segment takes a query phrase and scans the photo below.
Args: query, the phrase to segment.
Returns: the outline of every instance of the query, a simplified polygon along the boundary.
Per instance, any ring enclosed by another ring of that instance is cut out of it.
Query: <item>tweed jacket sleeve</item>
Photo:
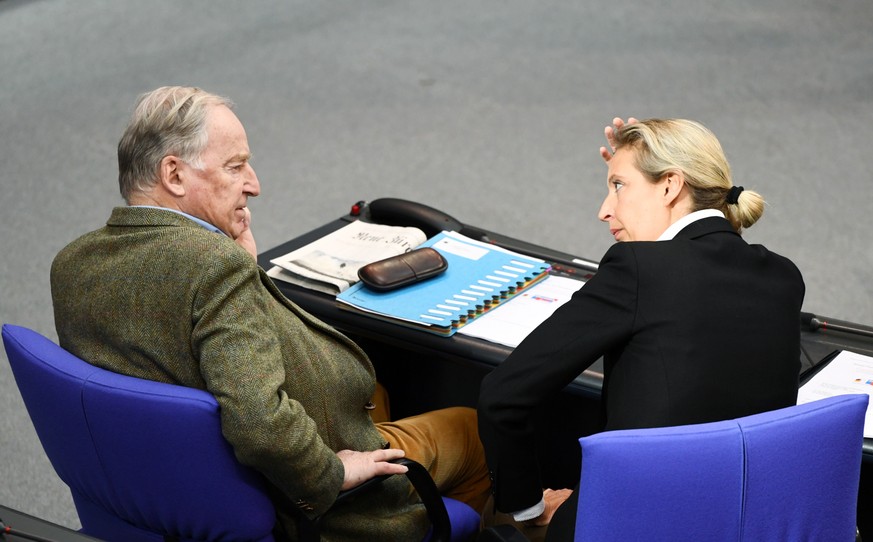
[[[281,325],[272,315],[276,302],[263,287],[260,271],[247,253],[231,250],[215,263],[195,287],[191,347],[194,358],[200,361],[200,370],[208,390],[215,396],[221,407],[222,430],[240,461],[258,468],[278,487],[283,489],[295,500],[303,500],[313,507],[315,513],[324,512],[333,502],[343,481],[343,468],[335,453],[323,441],[314,422],[299,402],[290,398],[285,388],[286,364],[279,339],[288,330],[277,332],[276,326]]]

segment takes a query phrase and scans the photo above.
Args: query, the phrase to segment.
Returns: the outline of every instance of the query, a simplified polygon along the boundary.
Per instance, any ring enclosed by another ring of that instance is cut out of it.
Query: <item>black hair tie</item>
[[[733,205],[737,204],[740,193],[744,191],[744,187],[740,186],[732,186],[729,190],[726,199],[726,203]]]

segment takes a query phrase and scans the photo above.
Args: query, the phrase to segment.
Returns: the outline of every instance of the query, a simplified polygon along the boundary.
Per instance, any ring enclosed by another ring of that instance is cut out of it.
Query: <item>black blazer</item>
[[[479,428],[491,472],[497,509],[510,512],[532,507],[543,496],[530,411],[560,390],[603,355],[605,372],[602,402],[606,430],[680,425],[729,419],[795,404],[800,364],[799,315],[805,290],[801,274],[793,263],[759,245],[748,245],[724,218],[705,218],[688,225],[671,241],[615,243],[606,253],[595,276],[519,345],[512,355],[483,380],[479,403]]]

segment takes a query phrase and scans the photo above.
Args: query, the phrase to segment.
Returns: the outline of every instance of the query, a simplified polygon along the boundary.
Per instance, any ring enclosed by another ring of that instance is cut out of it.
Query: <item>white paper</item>
[[[335,295],[358,281],[357,272],[364,265],[410,251],[426,241],[426,236],[419,228],[391,226],[355,221],[307,245],[270,261],[282,270],[271,269],[268,273],[271,277],[301,286]]]
[[[833,396],[847,394],[868,394],[871,399],[866,412],[864,434],[864,438],[873,438],[873,357],[847,351],[842,351],[806,383],[799,389],[797,404],[801,404]]]
[[[321,292],[330,295],[335,295],[351,286],[348,282],[326,276],[322,276],[312,279],[302,275],[292,273],[278,266],[273,266],[266,272],[269,277],[305,288]]]
[[[559,307],[568,301],[574,293],[585,284],[580,280],[555,275],[551,275],[536,285],[519,293],[513,298],[461,328],[457,333],[482,339],[512,347],[517,347],[525,337],[550,316]]]

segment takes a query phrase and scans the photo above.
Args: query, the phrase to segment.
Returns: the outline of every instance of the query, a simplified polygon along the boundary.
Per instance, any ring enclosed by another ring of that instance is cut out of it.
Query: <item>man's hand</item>
[[[605,127],[604,132],[608,143],[608,147],[600,147],[600,153],[606,163],[611,159],[615,149],[615,130],[619,130],[626,124],[632,124],[638,122],[637,118],[631,117],[628,118],[627,122],[620,118],[617,117],[613,119],[613,125]]]
[[[347,490],[357,486],[371,478],[385,474],[404,474],[409,469],[405,466],[391,463],[387,461],[404,457],[404,451],[399,449],[381,449],[364,453],[350,450],[342,450],[336,454],[343,464],[345,471],[344,480],[340,490]]]
[[[245,209],[245,217],[243,220],[243,225],[244,227],[240,234],[233,240],[248,252],[257,260],[257,252],[256,243],[252,231],[250,227],[251,223],[251,212],[247,206]]]
[[[533,525],[540,527],[548,525],[559,506],[565,502],[569,498],[572,493],[572,489],[560,489],[556,490],[550,489],[545,489],[543,493],[543,497],[545,508],[542,514],[529,522]]]

